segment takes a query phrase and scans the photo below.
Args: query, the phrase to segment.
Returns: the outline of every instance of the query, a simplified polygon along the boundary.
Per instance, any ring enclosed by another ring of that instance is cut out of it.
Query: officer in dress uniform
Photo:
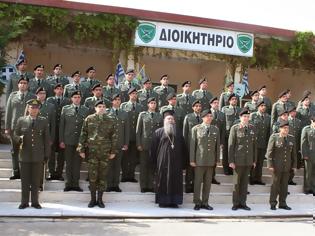
[[[252,91],[250,95],[252,99],[252,101],[246,102],[244,106],[244,108],[247,108],[252,114],[252,112],[256,112],[257,110],[257,104],[259,100],[259,94],[257,90],[253,91]]]
[[[85,100],[89,95],[88,89],[80,83],[81,75],[80,71],[75,71],[71,76],[73,80],[74,81],[70,84],[66,84],[68,85],[64,86],[64,97],[66,97],[70,99],[72,94],[76,91],[80,91],[81,97],[81,105],[83,105],[85,101]]]
[[[80,173],[81,161],[79,154],[76,149],[78,144],[82,126],[84,120],[89,114],[89,109],[83,105],[80,105],[81,101],[81,91],[74,91],[71,95],[72,104],[63,107],[62,109],[59,128],[59,136],[60,148],[65,149],[66,171],[66,181],[64,191],[77,191],[81,192],[83,191],[79,186]]]
[[[227,83],[226,86],[227,91],[222,93],[221,94],[219,100],[219,107],[221,111],[224,106],[228,106],[229,105],[229,101],[228,99],[230,95],[234,93],[234,81],[231,81]],[[240,100],[238,96],[236,97],[237,99],[237,106],[240,106]]]
[[[91,97],[86,98],[84,105],[89,108],[90,114],[93,114],[95,111],[95,104],[96,102],[101,100],[102,101],[105,103],[106,107],[110,107],[110,101],[104,97],[103,96],[103,90],[101,84],[94,84],[91,90],[92,90],[93,96]]]
[[[195,98],[190,94],[191,86],[191,82],[189,81],[185,81],[182,85],[183,93],[177,95],[177,106],[181,108],[184,112],[185,116],[186,115],[193,112],[192,107],[192,105],[195,100]]]
[[[156,98],[152,97],[147,100],[148,105],[148,110],[140,113],[137,121],[136,134],[136,142],[137,148],[140,154],[140,187],[142,193],[149,192],[154,192],[153,184],[154,172],[153,166],[152,164],[152,160],[150,160],[149,152],[151,145],[152,138],[155,131],[163,126],[163,119],[161,114],[156,111],[157,106],[157,102]]]
[[[202,123],[201,113],[202,109],[202,106],[201,101],[197,100],[193,102],[192,107],[193,112],[185,116],[183,124],[183,135],[186,146],[189,150],[191,137],[192,128],[197,125]],[[185,192],[188,193],[193,193],[194,189],[194,170],[190,163],[186,163],[185,182]]]
[[[29,83],[29,91],[34,94],[39,87],[44,87],[47,92],[47,96],[52,96],[53,94],[53,87],[45,77],[44,74],[44,65],[40,64],[36,66],[35,65],[34,72],[35,77],[30,80]]]
[[[57,84],[61,83],[64,86],[68,84],[69,84],[69,79],[65,76],[62,75],[62,65],[60,64],[56,64],[53,68],[53,74],[47,77],[47,80],[51,85],[53,87]]]
[[[131,88],[135,88],[137,91],[141,89],[141,88],[135,81],[135,73],[134,69],[128,69],[126,72],[125,76],[125,80],[121,83],[120,87],[122,102],[128,102],[129,98],[129,94],[128,93]]]
[[[278,120],[279,114],[280,112],[285,110],[285,112],[288,108],[287,99],[288,101],[287,95],[287,91],[282,91],[278,96],[278,100],[277,102],[273,104],[271,114],[271,126]]]
[[[81,85],[86,87],[87,91],[87,97],[93,96],[92,90],[93,86],[97,84],[101,84],[101,81],[100,81],[95,78],[96,76],[96,71],[95,67],[91,66],[92,67],[87,68],[86,72],[86,76],[81,83]]]
[[[199,89],[194,91],[193,90],[192,96],[197,100],[198,100],[202,102],[202,108],[205,109],[210,109],[209,101],[211,100],[213,96],[211,92],[208,91],[208,83],[206,79],[207,78],[201,78],[203,79],[199,80]]]
[[[263,101],[266,106],[266,111],[269,115],[271,114],[272,104],[271,100],[268,96],[267,98],[267,89],[266,85],[262,85],[258,90],[259,94],[259,102],[263,100]]]
[[[142,81],[143,85],[143,88],[138,91],[138,100],[139,102],[142,106],[144,110],[146,110],[148,109],[147,105],[148,103],[148,99],[152,97],[156,99],[157,102],[158,100],[158,95],[152,88],[152,81],[150,80],[151,79],[147,77]],[[158,107],[157,108],[158,110]]]
[[[106,192],[110,192],[112,191],[119,192],[123,191],[119,188],[120,178],[121,164],[123,155],[125,155],[129,145],[130,135],[129,117],[127,112],[121,109],[120,108],[121,102],[121,98],[119,93],[112,95],[112,104],[111,108],[108,108],[107,113],[116,119],[117,127],[117,134],[118,138],[117,143],[117,153],[115,158],[109,161],[108,171],[107,178],[107,187]]]
[[[315,109],[314,105],[312,105],[309,95],[310,94],[305,94],[303,98],[300,100],[300,104],[297,109],[297,118],[301,120],[301,124],[302,128],[308,125],[310,125],[311,121],[311,117],[315,114]]]
[[[269,139],[267,150],[266,157],[268,161],[268,168],[272,171],[273,175],[269,202],[272,210],[276,210],[277,200],[279,195],[279,208],[287,210],[291,210],[291,208],[287,205],[286,200],[288,192],[288,182],[291,168],[296,169],[296,154],[295,141],[293,136],[289,134],[289,125],[288,121],[282,120],[279,125],[280,129],[279,133],[272,134]]]
[[[120,94],[120,89],[115,86],[115,79],[113,74],[111,73],[107,75],[105,79],[107,84],[106,86],[103,86],[103,97],[107,99],[109,101],[111,101],[114,94]],[[110,108],[111,104],[110,103],[108,107],[106,103],[106,107],[109,108]]]
[[[37,99],[32,99],[27,102],[28,107],[27,108],[29,115],[21,117],[18,120],[15,128],[14,133],[20,145],[20,155],[19,157],[21,173],[21,181],[22,193],[21,204],[19,205],[19,209],[24,209],[29,207],[29,195],[31,191],[31,206],[37,209],[41,209],[42,208],[39,202],[38,196],[40,183],[40,179],[42,178],[42,169],[44,161],[47,161],[50,154],[50,146],[49,127],[46,118],[39,116],[39,111],[40,103]]]
[[[203,120],[202,124],[199,124],[192,128],[192,132],[190,146],[190,164],[194,169],[195,173],[194,188],[194,201],[195,205],[194,210],[199,210],[200,208],[208,210],[213,210],[213,209],[208,202],[210,191],[213,174],[217,161],[218,162],[220,154],[220,134],[219,130],[216,126],[211,124],[213,119],[213,114],[212,116],[211,110],[204,110],[201,114],[202,120]],[[201,185],[203,182],[202,195],[201,193]],[[203,198],[199,198],[201,194]]]
[[[168,104],[167,97],[170,93],[175,93],[175,90],[171,87],[169,85],[169,79],[167,74],[165,74],[160,77],[160,81],[161,85],[154,88],[154,90],[158,95],[158,107],[160,108]]]

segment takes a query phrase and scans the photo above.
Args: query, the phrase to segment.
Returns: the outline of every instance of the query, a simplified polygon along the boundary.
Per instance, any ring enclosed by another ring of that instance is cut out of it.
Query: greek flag
[[[249,94],[249,88],[248,77],[248,73],[246,70],[245,72],[242,79],[242,83],[244,86],[245,91],[244,92],[244,96],[248,94]]]
[[[114,75],[115,81],[115,86],[118,87],[120,83],[121,83],[125,76],[125,72],[120,62],[119,62],[116,67],[115,76]]]
[[[25,60],[26,58],[24,52],[25,51],[21,51],[17,59],[16,64],[16,65],[20,64],[20,62]]]

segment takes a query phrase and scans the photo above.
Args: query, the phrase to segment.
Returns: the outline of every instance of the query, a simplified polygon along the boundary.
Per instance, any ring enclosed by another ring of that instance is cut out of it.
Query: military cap
[[[29,79],[26,77],[22,75],[21,75],[18,81],[18,83],[23,80],[29,82]]]
[[[234,81],[229,81],[226,85],[226,87],[231,87],[229,86],[234,85]]]
[[[149,77],[145,77],[142,82],[144,84],[148,82],[152,82],[151,81]]]
[[[209,104],[213,103],[214,101],[218,101],[218,98],[217,97],[213,97],[209,102]]]
[[[134,92],[137,92],[136,88],[132,87],[128,90],[128,95],[129,95]]]
[[[265,88],[266,88],[266,85],[261,85],[263,86],[259,87],[258,91],[260,91]]]
[[[38,66],[37,64],[34,68],[34,71],[39,68],[40,68],[44,69],[44,65],[40,64]]]
[[[287,94],[287,90],[283,91],[278,95],[278,98],[280,98],[286,95]]]
[[[113,100],[117,99],[115,98],[120,98],[120,94],[118,93],[114,94],[113,94],[111,98]]]
[[[202,104],[200,100],[196,100],[192,103],[192,107],[193,107],[197,104]]]
[[[191,85],[191,82],[190,81],[186,81],[182,83],[182,87],[183,87],[187,84]]]
[[[256,90],[255,90],[251,92],[250,95],[251,97],[255,95],[257,93],[258,95],[258,91]]]
[[[259,101],[256,105],[256,107],[258,107],[262,105],[266,105],[263,99]]]
[[[293,111],[296,111],[296,107],[294,106],[291,107],[290,106],[288,110],[287,110],[289,113]]]
[[[104,101],[103,100],[100,100],[96,101],[94,106],[97,107],[99,105],[105,105]]]
[[[164,77],[168,77],[168,74],[163,74],[160,78],[161,81]]]
[[[42,91],[47,92],[47,90],[43,87],[38,87],[35,93],[36,94],[40,93],[38,92],[44,92]]]
[[[307,95],[303,96],[303,98],[301,100],[302,103],[305,99],[309,98],[309,95]]]
[[[163,112],[163,118],[165,118],[165,117],[170,115],[173,116],[174,116],[174,110],[168,109],[164,111]]]
[[[247,108],[243,108],[245,109],[242,109],[239,115],[241,117],[243,115],[249,115],[250,113],[250,112]]]
[[[81,92],[79,90],[75,90],[77,91],[72,92],[71,97],[75,96],[76,95],[80,95],[81,97]]]
[[[202,111],[200,117],[201,115],[201,119],[202,118],[209,114],[213,114],[212,113],[210,109],[205,109],[207,110]]]
[[[289,126],[289,122],[284,120],[281,120],[279,126],[280,128],[285,126]]]
[[[155,101],[157,100],[153,97],[149,97],[151,98],[148,98],[147,103],[150,103],[151,101]]]
[[[97,70],[92,66],[88,68],[87,67],[86,73],[87,73],[92,70]]]
[[[94,90],[99,87],[102,87],[100,83],[95,84],[92,88],[92,90]]]
[[[169,93],[166,98],[167,101],[172,99],[172,98],[176,97],[176,94],[174,93]]]
[[[54,87],[54,89],[58,88],[59,87],[63,88],[63,85],[61,83],[57,83]]]
[[[207,81],[206,78],[203,78],[199,80],[199,85],[203,84],[202,83]]]
[[[57,68],[55,67],[61,67],[62,69],[62,65],[61,64],[57,64],[52,68],[55,69]]]
[[[228,102],[229,101],[234,97],[238,97],[235,95],[237,94],[231,93],[228,98]]]
[[[289,112],[286,110],[282,110],[279,112],[279,116],[283,115],[284,114]]]
[[[39,100],[35,99],[31,99],[27,101],[26,104],[30,106],[34,106],[38,107],[42,104],[41,103]]]
[[[76,71],[70,76],[73,77],[78,74],[79,75],[81,75],[80,71]]]
[[[111,73],[107,75],[105,79],[106,81],[110,78],[108,77],[115,76]]]
[[[134,69],[131,69],[131,68],[127,70],[126,73],[126,74],[133,73],[134,73]]]
[[[16,65],[17,66],[24,62],[26,62],[26,59],[24,58],[22,59],[17,60]]]

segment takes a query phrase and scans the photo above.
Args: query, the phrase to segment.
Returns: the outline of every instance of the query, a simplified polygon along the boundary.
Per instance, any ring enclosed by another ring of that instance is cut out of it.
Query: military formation
[[[12,149],[12,180],[21,178],[22,192],[20,210],[29,207],[29,192],[31,192],[31,206],[40,209],[37,191],[44,190],[45,181],[57,180],[65,182],[64,191],[84,191],[80,186],[80,170],[82,161],[87,162],[89,187],[91,199],[87,207],[105,207],[102,197],[104,192],[121,192],[120,182],[138,182],[135,176],[136,166],[140,165],[140,188],[142,193],[155,192],[155,169],[150,156],[150,149],[154,132],[163,126],[163,112],[172,110],[178,132],[182,134],[189,157],[184,163],[185,179],[185,193],[193,193],[194,210],[213,210],[208,201],[212,184],[221,184],[216,179],[216,166],[222,162],[224,174],[233,176],[232,210],[250,210],[246,203],[249,185],[265,185],[262,178],[263,163],[267,158],[268,166],[273,175],[270,196],[270,208],[274,211],[277,207],[288,210],[292,209],[287,204],[288,185],[295,185],[294,176],[296,169],[304,167],[304,194],[315,194],[315,108],[309,91],[304,92],[297,104],[290,100],[291,91],[287,90],[280,93],[274,105],[267,96],[267,89],[265,85],[250,93],[251,100],[241,106],[241,100],[234,92],[234,82],[226,83],[225,92],[216,97],[208,90],[208,81],[204,78],[198,81],[199,90],[191,91],[192,81],[186,81],[181,84],[182,93],[177,93],[170,85],[167,73],[160,77],[160,85],[153,88],[152,81],[146,77],[139,83],[135,83],[135,72],[131,69],[127,70],[123,82],[116,87],[114,74],[109,74],[104,79],[107,85],[102,85],[101,81],[96,79],[96,68],[90,67],[85,71],[86,75],[83,80],[80,71],[76,71],[69,77],[62,75],[62,64],[57,64],[53,67],[52,75],[45,77],[45,66],[37,65],[34,69],[33,74],[26,72],[27,62],[23,59],[16,63],[17,73],[12,74],[7,86],[7,99],[5,121],[5,132],[10,138]]]

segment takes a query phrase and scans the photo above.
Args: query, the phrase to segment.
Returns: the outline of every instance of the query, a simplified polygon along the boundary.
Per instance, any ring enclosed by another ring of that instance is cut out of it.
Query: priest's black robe
[[[153,135],[152,140],[150,152],[150,157],[155,167],[156,173],[156,187],[155,185],[156,195],[155,202],[159,204],[169,205],[170,204],[182,204],[183,200],[183,170],[184,164],[188,157],[188,152],[184,143],[184,139],[180,132],[177,132],[174,139],[174,149],[172,149],[170,141],[163,128],[159,128],[161,129],[157,129]]]

